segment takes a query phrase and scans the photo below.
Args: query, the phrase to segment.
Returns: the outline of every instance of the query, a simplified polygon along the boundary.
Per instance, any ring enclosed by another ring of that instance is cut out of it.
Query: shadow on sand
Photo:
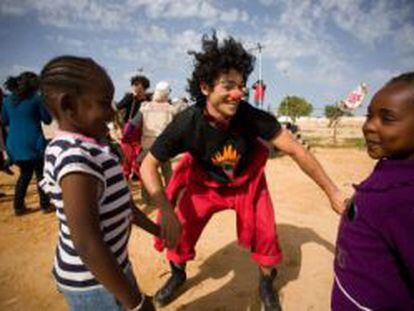
[[[208,258],[200,267],[200,272],[196,275],[188,280],[181,291],[180,295],[195,286],[210,278],[215,279],[219,279],[224,277],[231,273],[232,279],[216,291],[209,294],[185,305],[182,305],[176,310],[260,310],[261,306],[258,296],[258,272],[248,253],[237,245],[237,242],[232,242]],[[284,259],[278,269],[279,273],[275,286],[278,291],[290,282],[298,278],[302,260],[301,246],[306,243],[315,243],[327,249],[329,252],[334,253],[334,246],[329,242],[323,239],[311,229],[285,224],[278,224],[278,230],[279,240],[283,249]]]

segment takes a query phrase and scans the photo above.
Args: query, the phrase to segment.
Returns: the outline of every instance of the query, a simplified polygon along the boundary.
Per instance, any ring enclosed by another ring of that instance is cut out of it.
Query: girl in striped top
[[[59,239],[55,257],[53,273],[59,289],[64,295],[71,310],[154,310],[151,300],[140,292],[133,274],[128,258],[127,248],[131,221],[154,235],[158,235],[158,227],[139,210],[134,205],[117,157],[111,153],[109,147],[98,143],[108,132],[106,124],[114,117],[111,107],[114,92],[114,88],[111,80],[103,68],[91,59],[68,56],[63,56],[54,59],[45,65],[41,74],[41,87],[47,106],[57,120],[59,127],[58,134],[47,147],[45,158],[44,178],[41,182],[43,189],[47,192],[56,208],[59,221]]]

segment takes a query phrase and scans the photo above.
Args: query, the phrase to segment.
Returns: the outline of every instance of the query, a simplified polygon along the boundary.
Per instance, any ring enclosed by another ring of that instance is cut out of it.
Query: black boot
[[[155,304],[159,307],[161,307],[166,305],[173,300],[179,288],[185,283],[186,279],[185,264],[179,265],[175,264],[170,261],[171,271],[171,276],[167,281],[157,292],[154,297]]]
[[[280,311],[282,310],[280,305],[279,298],[277,294],[273,288],[273,282],[277,274],[277,269],[272,269],[271,275],[264,275],[260,271],[259,293],[261,301],[265,311]]]

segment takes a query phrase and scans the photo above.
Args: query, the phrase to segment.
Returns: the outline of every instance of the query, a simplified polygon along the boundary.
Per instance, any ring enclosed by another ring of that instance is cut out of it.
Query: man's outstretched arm
[[[325,192],[329,199],[333,210],[339,214],[342,214],[345,209],[345,202],[346,198],[343,194],[327,174],[317,159],[313,155],[313,154],[306,149],[292,136],[288,130],[283,128],[280,133],[279,133],[270,141],[273,146],[291,157],[308,176]]]

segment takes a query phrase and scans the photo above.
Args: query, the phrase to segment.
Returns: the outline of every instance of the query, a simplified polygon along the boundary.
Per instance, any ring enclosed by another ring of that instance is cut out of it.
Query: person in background
[[[115,103],[116,109],[120,110],[124,112],[122,124],[121,123],[122,130],[121,147],[123,155],[123,159],[122,164],[124,175],[127,180],[132,179],[139,180],[139,163],[137,160],[138,155],[140,154],[142,149],[140,143],[142,132],[141,127],[131,127],[131,122],[137,114],[143,101],[148,100],[148,94],[145,93],[150,86],[150,81],[144,76],[138,75],[131,78],[131,92],[126,94],[121,101]]]
[[[1,171],[9,175],[14,175],[14,173],[10,168],[12,164],[9,159],[7,155],[6,146],[7,134],[7,130],[2,120],[2,116],[3,104],[4,98],[8,95],[5,95],[2,88],[0,86],[0,152],[0,171]]]
[[[39,85],[39,80],[37,75],[32,72],[23,72],[17,77],[9,77],[5,84],[6,89],[12,93],[5,98],[2,111],[2,121],[7,129],[6,147],[9,158],[15,165],[19,167],[20,173],[15,187],[14,204],[14,209],[15,215],[19,216],[25,214],[28,210],[25,204],[25,198],[29,184],[34,172],[39,183],[43,176],[44,151],[47,143],[40,123],[50,124],[52,120],[50,114],[44,105],[42,96],[38,93]],[[38,191],[40,199],[40,207],[43,212],[47,213],[53,210],[49,203],[49,199],[38,186]]]
[[[152,101],[142,103],[139,112],[141,116],[142,128],[142,132],[141,145],[143,149],[139,157],[139,161],[142,162],[142,161],[150,149],[156,139],[179,112],[186,108],[183,104],[170,104],[170,97],[171,89],[168,82],[164,81],[159,81],[156,86],[152,97]],[[164,186],[167,186],[172,174],[171,160],[167,160],[161,164],[161,170]],[[142,196],[145,202],[149,205],[150,199],[144,186],[142,189]]]
[[[257,80],[252,87],[254,90],[254,98],[255,106],[261,108],[263,108],[264,97],[265,97],[266,86],[263,81],[264,80]]]
[[[150,99],[149,95],[146,92],[150,86],[150,82],[147,77],[141,75],[137,75],[132,77],[130,81],[131,85],[131,92],[127,93],[120,101],[115,104],[117,110],[123,111],[123,125],[133,118],[139,110],[142,102]]]
[[[0,171],[4,172],[10,175],[13,175],[13,173],[10,169],[6,164],[7,154],[6,156],[5,138],[2,119],[1,116],[2,107],[3,103],[3,92],[1,88],[0,89]],[[0,191],[0,198],[6,196],[6,194],[5,193]]]

